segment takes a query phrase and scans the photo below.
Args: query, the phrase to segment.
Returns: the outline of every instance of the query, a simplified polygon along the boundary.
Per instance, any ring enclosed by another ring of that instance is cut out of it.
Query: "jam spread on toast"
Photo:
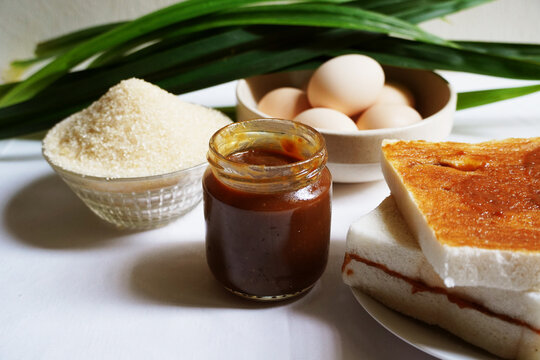
[[[441,243],[451,246],[468,246],[486,249],[528,252],[540,252],[540,138],[529,139],[512,139],[474,144],[467,144],[447,142],[433,143],[418,141],[407,142],[403,141],[385,144],[383,148],[384,155],[399,175]]]

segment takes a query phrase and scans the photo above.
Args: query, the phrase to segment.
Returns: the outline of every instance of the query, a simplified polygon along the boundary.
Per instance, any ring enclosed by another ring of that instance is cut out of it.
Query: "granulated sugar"
[[[187,168],[205,162],[209,139],[215,131],[232,121],[218,111],[182,101],[177,97],[156,86],[139,79],[128,79],[113,87],[97,101],[87,108],[70,116],[51,129],[45,138],[43,144],[44,154],[56,165],[67,170],[85,175],[114,178],[137,177],[163,174]]]

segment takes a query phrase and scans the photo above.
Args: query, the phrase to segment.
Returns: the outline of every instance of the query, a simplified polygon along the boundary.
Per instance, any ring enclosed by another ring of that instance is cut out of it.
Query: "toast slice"
[[[422,141],[384,141],[382,146],[383,158],[381,162],[383,173],[398,206],[411,230],[417,239],[427,259],[447,287],[458,286],[484,286],[518,291],[540,288],[540,138],[511,139],[473,144],[448,142],[434,143]]]
[[[445,329],[471,343],[503,358],[540,359],[540,292],[520,292],[489,288],[473,287],[460,287],[446,288],[425,257],[418,244],[398,210],[392,197],[387,197],[378,208],[351,225],[347,236],[346,251],[342,272],[343,281],[350,286],[357,288],[397,311]]]

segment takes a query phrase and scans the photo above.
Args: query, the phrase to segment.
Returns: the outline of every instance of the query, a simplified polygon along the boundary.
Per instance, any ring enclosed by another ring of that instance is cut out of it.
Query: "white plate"
[[[471,345],[449,333],[437,327],[426,324],[414,319],[401,314],[385,306],[357,289],[351,288],[354,295],[357,300],[370,315],[385,328],[395,335],[418,349],[438,358],[445,360],[495,360],[499,358]]]

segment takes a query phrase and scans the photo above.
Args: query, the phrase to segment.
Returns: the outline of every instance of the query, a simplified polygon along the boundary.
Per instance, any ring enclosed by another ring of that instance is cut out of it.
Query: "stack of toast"
[[[421,141],[383,141],[383,172],[392,194],[374,210],[350,226],[342,274],[345,283],[364,292],[390,307],[412,317],[441,327],[471,343],[503,358],[540,359],[540,138],[496,140],[477,144],[451,143],[432,143]]]

